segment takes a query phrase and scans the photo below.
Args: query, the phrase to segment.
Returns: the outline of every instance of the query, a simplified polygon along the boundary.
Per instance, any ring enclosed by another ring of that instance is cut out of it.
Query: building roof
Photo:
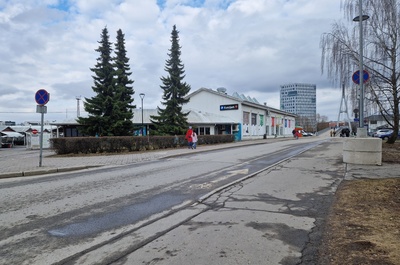
[[[2,131],[1,133],[0,131],[1,137],[6,137],[15,138],[24,137],[24,135],[20,133],[16,132],[8,131]]]
[[[67,125],[79,125],[79,124],[75,118],[73,119],[66,120],[59,122],[51,122],[50,125],[60,126]]]
[[[21,133],[30,132],[33,130],[31,129],[37,129],[35,130],[41,131],[41,126],[39,125],[18,125],[16,126],[0,126],[0,131],[2,132],[6,132],[8,131],[13,132],[17,132]],[[51,126],[49,125],[44,125],[43,128],[44,131],[51,131]]]
[[[217,91],[207,88],[203,87],[199,89],[186,96],[185,98],[190,98],[197,94],[202,93],[200,92],[205,92],[209,93],[223,97],[236,101],[244,105],[246,105],[263,109],[276,113],[288,116],[296,117],[298,115],[291,113],[282,110],[273,108],[264,104],[260,104],[258,100],[242,94],[239,95],[237,92],[234,92],[232,96],[231,96],[226,93],[226,89],[221,90]]]
[[[365,118],[370,121],[386,121],[383,115],[377,114],[379,115],[373,115],[366,117]],[[393,120],[393,115],[385,115],[385,117],[389,120]]]

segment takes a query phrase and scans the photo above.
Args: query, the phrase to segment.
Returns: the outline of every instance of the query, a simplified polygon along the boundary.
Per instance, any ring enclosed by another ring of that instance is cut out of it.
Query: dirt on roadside
[[[320,258],[320,264],[333,265],[353,264],[372,265],[395,265],[400,264],[400,178],[390,178],[386,179],[372,179],[343,181],[336,192],[335,200],[332,206],[326,225],[319,254]],[[382,150],[382,159],[383,163],[400,163],[400,142],[393,145],[383,143]]]

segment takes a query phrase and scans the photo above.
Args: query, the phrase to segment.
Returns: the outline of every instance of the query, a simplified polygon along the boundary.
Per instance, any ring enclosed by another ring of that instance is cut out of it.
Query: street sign
[[[41,105],[37,105],[36,108],[36,113],[43,113],[43,114],[47,113],[47,106]]]
[[[357,71],[353,73],[352,79],[355,84],[360,84],[360,71]],[[369,79],[369,73],[365,70],[363,70],[363,83],[366,83]]]
[[[34,134],[34,135],[38,133],[37,129],[32,129],[32,134]]]
[[[50,98],[50,94],[45,90],[43,89],[41,89],[37,91],[35,95],[35,99],[38,105],[43,105],[47,104]]]
[[[43,105],[47,104],[50,98],[50,94],[45,90],[41,89],[36,92],[35,96],[35,100],[37,103],[37,113],[41,113],[41,132],[43,132],[44,116],[45,113],[47,113],[47,107]],[[40,137],[39,142],[40,146],[39,165],[40,168],[42,165],[42,159],[43,139],[43,133],[42,133],[38,136]],[[35,136],[35,134],[32,129],[32,132]]]

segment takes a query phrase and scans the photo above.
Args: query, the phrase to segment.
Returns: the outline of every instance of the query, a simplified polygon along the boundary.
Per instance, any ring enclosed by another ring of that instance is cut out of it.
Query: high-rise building
[[[292,83],[294,84],[286,84],[280,86],[280,109],[284,111],[292,113],[298,115],[296,119],[296,124],[302,126],[306,130],[310,130],[314,131],[317,129],[316,112],[316,85],[314,84]]]

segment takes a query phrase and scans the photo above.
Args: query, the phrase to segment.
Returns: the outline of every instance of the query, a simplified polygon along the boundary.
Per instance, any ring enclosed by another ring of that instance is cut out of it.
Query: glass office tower
[[[302,126],[304,130],[311,131],[316,131],[317,127],[316,114],[316,84],[311,84],[293,83],[293,84],[280,85],[280,109],[284,111],[292,113],[298,115],[296,119],[296,125]]]

